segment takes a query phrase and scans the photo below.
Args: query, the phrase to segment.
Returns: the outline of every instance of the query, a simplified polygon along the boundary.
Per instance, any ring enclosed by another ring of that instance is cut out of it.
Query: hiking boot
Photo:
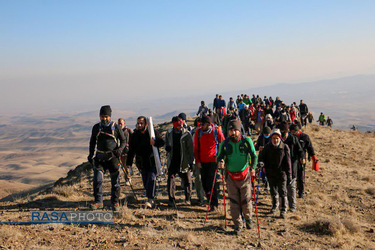
[[[236,236],[240,236],[242,232],[242,228],[236,227],[235,226],[234,233]]]
[[[97,202],[98,203],[94,203],[90,205],[90,207],[92,210],[103,209],[103,203]]]
[[[169,200],[168,203],[168,207],[172,207],[175,208],[176,206],[175,200]]]
[[[209,211],[212,212],[217,211],[218,210],[218,206],[211,206]]]
[[[304,198],[304,194],[302,193],[301,192],[298,196],[298,198]]]
[[[271,208],[269,212],[271,214],[275,214],[277,209],[276,207],[272,208]]]
[[[286,212],[281,212],[280,214],[280,218],[285,219],[286,217]]]
[[[113,203],[112,206],[112,210],[116,212],[118,212],[120,210],[120,206],[118,202],[117,203]]]
[[[290,209],[289,208],[289,212],[293,213],[297,210],[294,208]]]
[[[145,207],[148,208],[153,208],[154,204],[154,200],[152,199],[147,199],[149,200],[145,203]]]
[[[253,228],[252,227],[252,220],[250,219],[248,220],[246,220],[245,225],[246,223],[246,228],[249,229]]]

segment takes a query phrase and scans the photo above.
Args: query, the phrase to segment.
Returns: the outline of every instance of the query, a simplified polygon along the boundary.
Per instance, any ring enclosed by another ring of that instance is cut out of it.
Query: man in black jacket
[[[113,210],[118,211],[119,209],[120,184],[119,175],[119,171],[120,165],[119,158],[125,147],[125,138],[123,132],[115,122],[111,122],[111,108],[108,104],[107,106],[102,106],[100,110],[100,119],[101,121],[93,126],[90,140],[88,161],[94,166],[94,174],[93,187],[95,203],[91,204],[91,209],[98,209],[103,208],[103,198],[102,185],[105,171],[109,170],[111,178],[111,201]],[[97,150],[94,158],[95,149]],[[117,144],[119,140],[120,145]]]
[[[154,201],[156,189],[156,173],[157,173],[152,146],[159,148],[164,145],[164,141],[156,129],[155,132],[155,140],[150,138],[150,137],[146,120],[146,117],[140,116],[137,120],[136,128],[130,138],[129,149],[126,165],[129,167],[133,164],[134,155],[136,158],[136,165],[141,173],[144,187],[146,190],[146,195],[148,200],[145,204],[147,208],[152,208],[154,205]]]
[[[268,143],[260,153],[259,158],[260,165],[264,165],[264,167],[269,183],[270,187],[270,191],[272,199],[272,206],[271,213],[275,213],[279,206],[279,197],[280,199],[280,218],[286,218],[286,214],[287,206],[286,208],[287,198],[287,182],[290,182],[291,178],[291,168],[290,151],[288,145],[282,142],[281,138],[281,134],[279,129],[274,129],[271,134],[271,143]]]
[[[299,110],[300,112],[301,118],[301,122],[302,126],[305,125],[306,127],[307,123],[307,117],[309,112],[308,109],[307,105],[302,101],[304,100],[300,100]]]
[[[284,122],[279,125],[279,127],[283,142],[289,146],[290,152],[292,171],[292,177],[291,181],[287,184],[287,193],[289,208],[289,212],[293,212],[297,209],[296,194],[296,188],[298,165],[300,164],[304,164],[303,154],[303,150],[297,138],[289,132],[289,127],[288,123]]]
[[[307,151],[308,155],[308,159],[312,158],[314,160],[313,161],[317,160],[311,141],[308,135],[302,132],[299,126],[295,124],[291,124],[290,129],[291,133],[297,137],[301,146],[303,150],[303,157],[304,161],[299,163],[298,165],[297,176],[297,183],[298,197],[303,199],[304,195],[304,178],[305,172],[306,154]]]

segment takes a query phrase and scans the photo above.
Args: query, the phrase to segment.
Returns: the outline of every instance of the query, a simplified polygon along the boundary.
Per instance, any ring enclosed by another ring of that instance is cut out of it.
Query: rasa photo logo
[[[31,223],[113,223],[113,212],[106,212],[102,211],[98,212],[82,211],[43,211],[45,212],[39,211],[31,212]]]

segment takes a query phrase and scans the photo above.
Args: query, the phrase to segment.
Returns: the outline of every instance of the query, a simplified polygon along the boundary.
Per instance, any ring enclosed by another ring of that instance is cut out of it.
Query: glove
[[[319,162],[316,155],[314,155],[311,157],[313,162],[312,165],[312,169],[316,171],[320,170],[319,169]]]
[[[120,157],[122,153],[122,150],[120,149],[116,149],[112,151],[113,153],[116,157]]]
[[[167,145],[165,148],[166,151],[169,152],[170,152],[172,148],[171,147],[170,145]]]
[[[87,158],[89,163],[92,164],[93,162],[93,156],[91,153]]]

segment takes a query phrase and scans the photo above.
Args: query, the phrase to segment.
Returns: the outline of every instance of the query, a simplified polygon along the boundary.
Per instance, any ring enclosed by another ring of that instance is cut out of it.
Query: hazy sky
[[[185,96],[197,93],[213,93],[235,89],[241,89],[283,82],[293,83],[359,74],[375,74],[375,1],[342,1],[218,1],[31,1],[5,1],[0,1],[0,113],[41,111],[52,112],[69,108],[77,109],[126,100],[140,100],[146,103],[152,99],[173,96]]]

